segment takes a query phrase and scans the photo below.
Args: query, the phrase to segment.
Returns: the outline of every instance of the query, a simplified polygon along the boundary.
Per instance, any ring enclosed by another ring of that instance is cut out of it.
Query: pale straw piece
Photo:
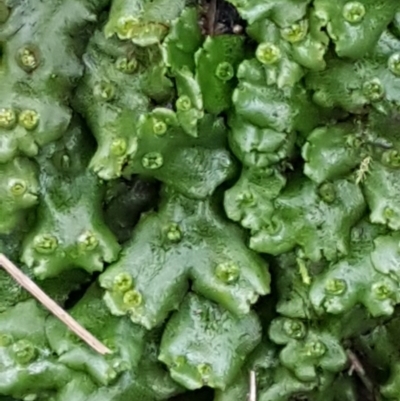
[[[13,279],[25,289],[43,305],[55,316],[62,322],[73,332],[93,349],[101,355],[110,354],[113,352],[103,344],[83,327],[70,315],[45,293],[27,276],[14,264],[4,255],[0,253],[0,264],[8,274],[13,277]]]
[[[248,401],[257,401],[257,393],[256,378],[256,374],[254,370],[250,371],[250,387]]]

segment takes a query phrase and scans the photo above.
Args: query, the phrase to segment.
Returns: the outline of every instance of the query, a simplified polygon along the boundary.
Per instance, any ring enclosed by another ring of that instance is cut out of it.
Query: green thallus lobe
[[[10,14],[10,11],[8,7],[2,2],[0,2],[0,23],[2,23],[6,22]]]

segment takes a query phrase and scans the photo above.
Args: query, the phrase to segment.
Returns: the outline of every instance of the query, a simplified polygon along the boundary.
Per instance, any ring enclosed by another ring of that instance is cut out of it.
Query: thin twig
[[[361,362],[357,356],[353,351],[349,350],[347,350],[347,355],[351,364],[349,372],[349,376],[350,375],[354,372],[356,373],[362,382],[369,392],[373,393],[374,389],[374,387],[372,383],[368,377],[364,368]]]
[[[250,371],[250,387],[248,401],[257,401],[257,393],[256,376],[255,371],[251,370],[253,371]]]
[[[14,279],[18,283],[24,288],[42,304],[54,315],[61,321],[73,332],[97,352],[103,355],[112,353],[112,351],[103,344],[84,328],[52,299],[46,294],[27,276],[3,254],[0,254],[0,264]]]
[[[217,0],[211,0],[209,6],[207,14],[207,30],[209,35],[212,36],[214,35],[216,27],[217,4]]]

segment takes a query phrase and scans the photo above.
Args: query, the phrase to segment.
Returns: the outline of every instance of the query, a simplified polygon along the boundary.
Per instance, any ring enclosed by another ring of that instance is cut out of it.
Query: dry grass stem
[[[27,276],[3,254],[0,254],[0,264],[13,278],[13,279],[25,289],[51,312],[55,316],[61,321],[73,332],[97,352],[103,355],[112,353],[112,351],[103,344],[83,327],[71,316],[52,299],[45,293]]]
[[[349,359],[350,363],[349,375],[350,375],[354,372],[356,373],[366,388],[369,392],[373,393],[374,387],[372,383],[368,377],[364,368],[361,362],[353,351],[349,350],[347,350],[347,355]]]
[[[248,401],[257,401],[257,397],[256,378],[256,374],[254,370],[250,371],[250,387]]]

